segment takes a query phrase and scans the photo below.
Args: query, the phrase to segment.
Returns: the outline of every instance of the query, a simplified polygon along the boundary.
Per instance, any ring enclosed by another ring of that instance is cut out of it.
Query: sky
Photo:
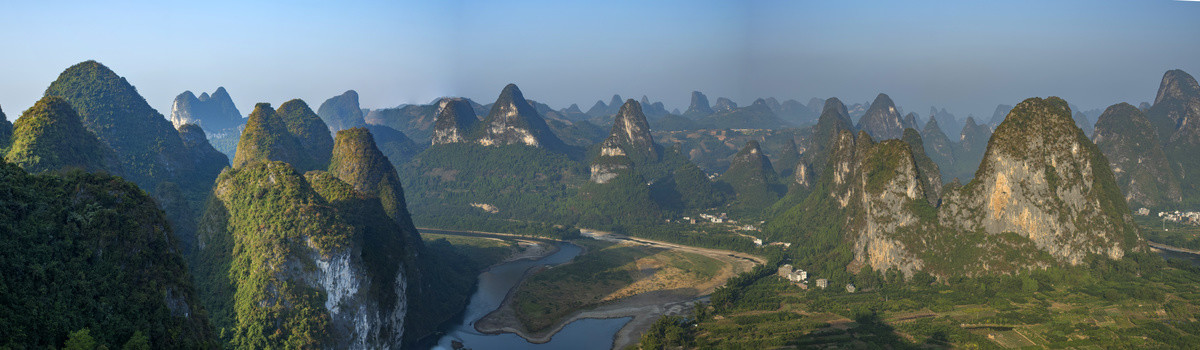
[[[493,101],[506,83],[516,83],[527,97],[560,108],[577,102],[583,110],[617,93],[626,98],[648,97],[685,111],[693,89],[745,105],[762,96],[781,100],[838,97],[847,103],[866,102],[885,92],[902,108],[926,116],[931,105],[961,116],[989,117],[997,104],[1015,104],[1028,97],[1057,95],[1086,110],[1122,102],[1152,102],[1164,71],[1177,68],[1200,75],[1200,2],[1156,1],[650,1],[199,1],[0,1],[0,106],[12,121],[35,102],[60,72],[76,63],[94,58],[129,80],[155,109],[167,116],[173,98],[183,91],[208,92],[224,85],[244,115],[258,102],[277,104],[300,97],[314,106],[349,89],[358,91],[363,108],[385,108],[407,103],[427,103],[441,96],[465,96],[484,104]]]

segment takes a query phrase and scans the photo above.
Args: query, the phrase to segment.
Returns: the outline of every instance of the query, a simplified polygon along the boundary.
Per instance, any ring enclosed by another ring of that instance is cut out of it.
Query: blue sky
[[[12,121],[35,101],[65,67],[94,58],[129,79],[155,108],[167,115],[172,97],[187,89],[197,93],[225,85],[244,114],[257,102],[279,103],[301,97],[314,106],[350,88],[359,91],[364,107],[375,108],[426,102],[443,95],[466,96],[483,103],[493,100],[507,82],[519,84],[526,96],[561,108],[576,102],[584,109],[616,92],[627,98],[645,96],[685,110],[692,89],[747,104],[757,97],[808,99],[835,96],[850,102],[870,101],[879,92],[887,93],[904,109],[925,115],[932,104],[962,116],[972,113],[987,119],[996,103],[1013,104],[1026,97],[1056,95],[1089,110],[1121,102],[1152,101],[1163,72],[1176,67],[1200,75],[1200,3],[1168,1],[915,1],[893,2],[841,1],[655,1],[651,2],[475,1],[402,2],[398,1],[211,1],[195,2],[123,1],[102,4],[80,1],[7,2],[0,13],[0,106]]]

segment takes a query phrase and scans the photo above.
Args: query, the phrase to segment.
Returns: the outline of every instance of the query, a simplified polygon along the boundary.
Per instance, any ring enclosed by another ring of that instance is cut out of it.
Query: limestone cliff
[[[470,103],[466,99],[458,98],[442,98],[437,103],[437,113],[435,118],[434,129],[431,139],[431,143],[435,145],[448,143],[465,142],[467,133],[470,132],[478,120]]]
[[[877,144],[862,131],[857,138],[844,130],[832,141],[826,175],[819,177],[809,196],[770,221],[765,234],[772,239],[812,240],[820,250],[808,253],[823,259],[807,263],[817,265],[833,264],[854,272],[868,266],[877,272],[894,268],[908,275],[920,270],[942,277],[994,273],[1006,273],[1058,264],[1081,264],[1091,255],[1120,260],[1127,252],[1143,248],[1136,226],[1103,155],[1073,122],[1068,105],[1058,97],[1029,99],[1016,106],[992,136],[975,179],[965,186],[949,185],[943,188],[939,207],[927,187],[937,182],[930,162],[913,149],[923,148],[914,130],[908,131],[904,140],[888,140]],[[838,255],[844,248],[852,254]]]
[[[198,97],[190,91],[186,91],[177,96],[172,103],[170,121],[177,128],[187,124],[199,125],[210,133],[228,132],[229,129],[235,128],[245,122],[224,87],[218,87],[211,96],[205,92]]]
[[[494,146],[514,144],[520,144],[551,149],[562,149],[565,145],[551,130],[545,121],[527,101],[517,86],[509,83],[502,91],[485,119],[477,125],[471,139],[484,146]]]
[[[1105,157],[1074,123],[1070,109],[1065,101],[1057,97],[1028,99],[1017,105],[999,126],[989,142],[986,153],[974,180],[964,187],[945,196],[939,215],[939,223],[963,231],[980,231],[995,235],[1007,232],[1013,232],[1033,242],[1037,247],[1059,261],[1071,264],[1081,264],[1088,255],[1096,254],[1118,259],[1141,244],[1137,229]]]
[[[690,118],[697,118],[713,114],[713,111],[707,98],[704,94],[698,91],[693,91],[691,94],[691,102],[688,108],[683,115]]]
[[[892,139],[897,139],[902,136],[905,126],[903,120],[894,103],[888,95],[882,93],[877,96],[859,122],[858,129],[865,131],[873,137],[881,140]]]
[[[205,283],[200,284],[208,308],[218,315],[213,321],[230,332],[229,345],[236,347],[276,347],[291,346],[338,349],[397,349],[403,340],[408,302],[408,269],[402,257],[410,255],[401,243],[398,225],[386,216],[378,200],[356,191],[349,185],[323,172],[310,172],[307,179],[284,162],[256,161],[238,168],[227,168],[218,179],[198,236],[199,254],[205,257],[196,268]]]

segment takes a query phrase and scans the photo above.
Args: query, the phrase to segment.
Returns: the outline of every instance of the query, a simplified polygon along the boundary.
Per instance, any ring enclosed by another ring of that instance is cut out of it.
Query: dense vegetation
[[[4,157],[5,161],[18,165],[30,172],[42,172],[76,168],[91,171],[106,171],[119,172],[112,150],[98,140],[94,134],[85,129],[74,109],[64,100],[58,97],[44,97],[22,115],[13,126],[11,146]]]
[[[66,69],[45,91],[45,96],[59,96],[66,100],[78,113],[85,127],[97,135],[100,140],[114,149],[124,177],[147,190],[153,190],[159,182],[168,181],[178,183],[192,200],[201,201],[218,173],[207,171],[199,171],[176,130],[162,115],[153,109],[129,82],[98,62],[86,61]],[[208,166],[199,169],[221,168]]]
[[[116,177],[75,171],[58,175],[30,175],[13,164],[0,164],[0,271],[4,271],[0,284],[0,348],[39,348],[64,346],[69,334],[84,332],[96,344],[116,348],[136,338],[155,347],[212,348],[214,336],[201,305],[192,289],[192,283],[170,225],[151,199],[134,185]]]

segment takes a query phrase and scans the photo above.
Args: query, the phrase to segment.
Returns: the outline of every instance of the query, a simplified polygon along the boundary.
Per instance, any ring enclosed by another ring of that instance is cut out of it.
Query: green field
[[[1200,344],[1200,270],[1183,261],[1164,261],[1151,254],[1136,254],[1118,262],[1092,262],[1097,266],[1053,269],[1012,276],[989,276],[938,282],[882,281],[857,293],[846,293],[840,285],[824,290],[803,290],[766,271],[756,276],[748,276],[740,286],[736,281],[714,295],[712,305],[701,309],[694,318],[673,321],[679,324],[655,325],[668,331],[649,334],[643,344],[662,344],[665,338],[675,339],[668,343],[694,348],[736,349],[763,348],[984,348],[1197,348]]]

